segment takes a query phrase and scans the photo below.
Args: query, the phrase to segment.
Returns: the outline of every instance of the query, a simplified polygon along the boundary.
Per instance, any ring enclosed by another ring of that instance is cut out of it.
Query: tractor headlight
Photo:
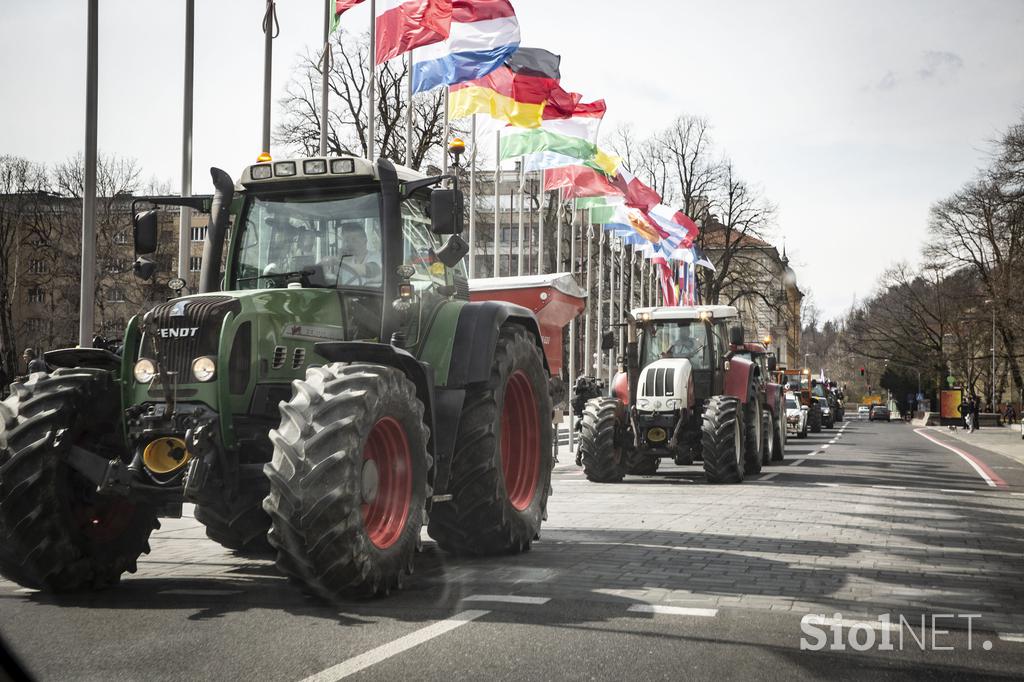
[[[192,364],[192,372],[195,379],[201,382],[207,382],[214,378],[216,368],[214,359],[208,356],[202,356],[194,360]]]
[[[667,409],[677,409],[680,405],[680,400],[676,399],[668,399],[665,404]]]
[[[156,366],[152,361],[146,358],[142,358],[136,362],[133,372],[135,380],[139,383],[146,384],[151,382],[156,375]]]
[[[644,398],[640,398],[642,399],[639,399],[637,404],[640,409],[647,409],[649,405],[649,400]]]

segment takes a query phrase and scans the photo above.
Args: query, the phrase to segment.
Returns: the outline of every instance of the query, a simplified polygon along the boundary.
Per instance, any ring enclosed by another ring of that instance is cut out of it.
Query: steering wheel
[[[344,260],[339,260],[339,274],[343,271],[349,273],[354,278],[342,283],[347,284],[353,284],[357,286],[365,286],[366,283],[365,274],[358,271],[351,265],[344,262]]]

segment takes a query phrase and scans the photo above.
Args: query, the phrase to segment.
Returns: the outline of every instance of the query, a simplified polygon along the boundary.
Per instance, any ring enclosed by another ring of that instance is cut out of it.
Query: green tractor
[[[237,186],[222,170],[212,169],[215,193],[205,200],[187,198],[164,201],[210,211],[198,292],[169,300],[129,321],[120,355],[93,347],[48,352],[51,370],[11,385],[11,395],[0,404],[0,574],[25,586],[54,592],[101,588],[134,570],[160,517],[179,517],[189,501],[210,538],[239,553],[275,552],[278,569],[313,592],[330,599],[389,592],[411,572],[423,525],[441,548],[454,553],[493,554],[525,551],[538,536],[550,491],[553,452],[549,372],[536,317],[529,309],[502,301],[471,302],[462,260],[462,192],[439,186],[451,176],[426,177],[382,158],[321,157],[258,163],[245,169]],[[157,212],[133,210],[137,273],[152,277],[157,246]]]

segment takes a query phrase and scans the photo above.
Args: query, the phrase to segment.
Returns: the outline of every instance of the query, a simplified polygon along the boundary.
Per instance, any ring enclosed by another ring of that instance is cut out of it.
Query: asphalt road
[[[903,423],[854,423],[788,443],[786,460],[737,486],[706,486],[699,468],[667,466],[656,475],[604,486],[587,482],[565,453],[554,474],[554,491],[541,541],[524,555],[475,559],[450,557],[428,541],[405,590],[384,598],[333,606],[307,597],[275,573],[272,561],[240,559],[208,540],[193,518],[165,521],[139,571],[108,592],[58,599],[0,580],[0,633],[25,665],[40,679],[261,679],[534,679],[835,678],[1004,677],[1020,679],[1024,655],[1024,464],[952,438],[938,429],[916,429]]]

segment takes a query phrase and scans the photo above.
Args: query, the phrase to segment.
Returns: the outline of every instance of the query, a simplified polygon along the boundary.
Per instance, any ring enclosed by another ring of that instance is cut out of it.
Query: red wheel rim
[[[371,542],[379,549],[385,549],[396,543],[405,528],[412,497],[412,458],[405,432],[399,423],[390,416],[379,420],[372,428],[363,451],[361,491],[363,499],[361,510],[365,530]]]
[[[539,420],[532,384],[524,371],[518,369],[508,380],[505,391],[501,428],[501,447],[502,467],[506,489],[511,505],[518,511],[524,511],[534,499],[539,476],[540,446]]]

